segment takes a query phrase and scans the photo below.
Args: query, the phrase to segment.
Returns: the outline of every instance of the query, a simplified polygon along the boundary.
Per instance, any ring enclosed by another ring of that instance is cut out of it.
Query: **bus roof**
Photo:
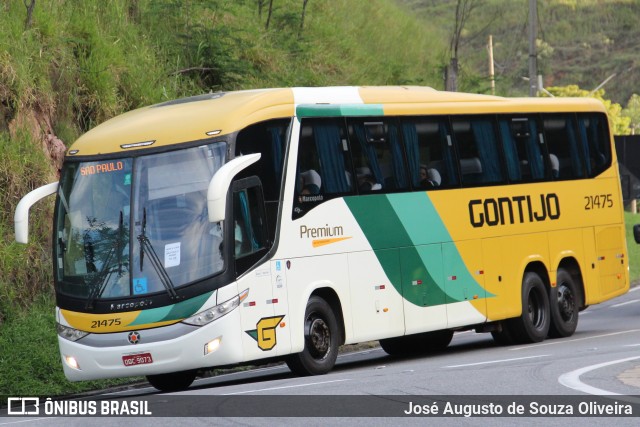
[[[123,152],[148,147],[158,147],[205,139],[212,136],[230,134],[251,124],[275,118],[302,117],[449,114],[514,113],[593,111],[605,112],[604,104],[592,98],[508,98],[486,95],[439,91],[428,87],[407,86],[369,87],[339,87],[281,88],[212,93],[170,101],[134,110],[108,120],[83,135],[69,148],[68,155],[87,156]]]

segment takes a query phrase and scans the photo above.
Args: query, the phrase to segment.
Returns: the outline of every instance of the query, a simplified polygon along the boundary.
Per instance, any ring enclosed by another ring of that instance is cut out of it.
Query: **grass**
[[[36,3],[30,27],[25,26],[26,8],[21,0],[5,0],[0,6],[0,393],[48,395],[75,393],[130,381],[70,383],[64,378],[58,353],[54,318],[55,304],[52,287],[51,230],[53,200],[39,201],[30,211],[30,242],[27,246],[13,243],[13,213],[20,198],[30,191],[56,179],[59,166],[52,160],[45,141],[48,134],[54,134],[68,146],[75,138],[100,123],[124,111],[168,99],[220,90],[309,85],[394,84],[418,83],[435,86],[440,81],[437,62],[443,47],[438,38],[409,12],[398,8],[391,0],[308,2],[304,28],[300,31],[300,0],[275,1],[271,24],[266,28],[266,10],[259,16],[255,0],[154,1],[150,0],[88,0],[80,2],[57,0]]]
[[[398,7],[395,0],[346,1],[309,1],[304,27],[300,32],[301,0],[280,0],[274,3],[273,18],[266,29],[266,9],[259,16],[255,0],[154,1],[150,0],[89,0],[78,2],[55,0],[36,3],[31,27],[25,28],[25,8],[22,0],[7,0],[0,5],[0,393],[53,395],[75,393],[132,381],[126,380],[70,383],[63,377],[57,345],[50,251],[52,200],[40,202],[31,209],[30,241],[28,246],[13,243],[13,213],[20,196],[57,178],[57,165],[52,161],[43,142],[47,134],[55,134],[67,144],[100,122],[130,109],[167,99],[219,90],[311,85],[418,84],[442,88],[442,72],[452,12],[451,2],[404,1],[410,5],[434,5],[422,19],[409,7]],[[505,70],[499,81],[499,93],[515,93],[510,80],[520,82],[521,68],[526,68],[526,58],[520,56],[521,21],[526,14],[517,8],[506,8],[502,35],[496,35],[496,61],[514,74],[510,78]],[[625,0],[602,2],[588,0],[595,10],[580,8],[581,14],[598,13],[596,6],[603,2],[608,23],[622,22],[626,31],[634,30],[634,3]],[[485,75],[478,64],[484,63],[484,38],[480,36],[464,46],[475,53],[463,59],[462,78]],[[628,237],[632,281],[640,280],[640,248]],[[564,23],[554,1],[541,6],[543,12]],[[587,35],[594,33],[598,40],[588,40],[597,48],[606,37],[602,29],[588,28]],[[486,86],[486,81],[463,83],[462,89],[473,90]],[[552,38],[559,31],[548,25],[545,40],[557,47]],[[505,7],[497,0],[489,0],[488,14]],[[616,83],[632,84],[634,70]],[[468,27],[473,33],[480,30],[481,18]],[[571,31],[587,27],[577,24],[565,29]],[[595,84],[604,77],[592,72]],[[625,47],[616,40],[609,48]],[[636,220],[627,214],[628,228]],[[563,49],[555,50],[560,53],[580,55]],[[603,63],[614,63],[601,54]],[[549,59],[541,58],[542,70]]]
[[[0,329],[0,369],[0,390],[3,395],[29,395],[54,396],[74,394],[142,380],[138,378],[79,382],[74,383],[67,381],[64,375],[59,354],[55,326],[55,301],[49,296],[39,296],[32,304],[29,309],[18,314],[10,316]]]
[[[630,280],[633,285],[633,283],[640,284],[640,279],[640,244],[636,244],[633,234],[633,224],[640,224],[640,214],[633,214],[629,212],[625,212],[626,237],[627,239],[628,254],[630,267]]]

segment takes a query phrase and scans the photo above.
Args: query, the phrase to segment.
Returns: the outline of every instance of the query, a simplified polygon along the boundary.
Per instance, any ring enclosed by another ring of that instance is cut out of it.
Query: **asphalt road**
[[[521,399],[526,406],[537,400],[566,403],[566,396],[575,396],[570,403],[576,415],[579,402],[584,405],[600,396],[607,396],[606,401],[619,409],[628,403],[640,404],[640,347],[640,286],[622,297],[589,308],[581,313],[577,331],[571,338],[549,339],[539,344],[501,347],[495,344],[490,335],[471,332],[456,333],[449,348],[442,353],[410,358],[392,358],[379,348],[341,355],[334,370],[327,375],[314,377],[294,377],[284,365],[227,374],[212,378],[200,379],[187,391],[170,395],[160,395],[151,387],[94,396],[98,399],[134,399],[143,397],[155,399],[150,410],[184,414],[186,402],[191,402],[191,414],[200,415],[201,408],[210,406],[214,415],[221,402],[251,405],[269,405],[270,399],[281,395],[297,397],[275,399],[278,405],[290,399],[293,405],[306,406],[330,415],[336,402],[331,396],[356,395],[368,400],[361,402],[355,397],[338,398],[345,405],[368,404],[372,411],[384,407],[388,400],[378,396],[407,396],[402,408],[408,410],[407,402],[414,396],[420,405],[439,399],[440,415],[447,401],[455,406],[455,395],[465,395],[480,405],[494,402],[506,411],[508,402]],[[264,418],[260,417],[242,418],[199,417],[181,418],[181,425],[238,425],[247,426],[294,425],[317,426],[336,425],[469,425],[598,425],[603,423],[621,425],[639,425],[640,419],[639,406],[634,408],[634,417],[599,418],[587,417],[550,418],[528,417],[466,418],[462,417],[434,418]],[[74,426],[131,424],[134,419],[110,418],[11,418],[0,419],[0,425],[55,425]],[[155,418],[135,418],[135,425],[176,426],[176,418]],[[538,411],[546,409],[562,411],[560,404],[548,406],[539,402]]]

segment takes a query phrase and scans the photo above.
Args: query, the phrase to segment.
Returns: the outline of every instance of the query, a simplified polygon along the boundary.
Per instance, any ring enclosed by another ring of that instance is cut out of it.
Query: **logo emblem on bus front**
[[[137,344],[140,341],[141,337],[139,333],[135,331],[134,332],[130,332],[128,335],[128,339],[129,343],[133,344]]]
[[[277,340],[276,328],[280,323],[280,322],[285,316],[283,315],[263,318],[258,321],[254,330],[244,331],[258,343],[258,346],[261,350],[266,351],[273,349],[277,343],[276,338]],[[285,325],[281,325],[282,328]]]

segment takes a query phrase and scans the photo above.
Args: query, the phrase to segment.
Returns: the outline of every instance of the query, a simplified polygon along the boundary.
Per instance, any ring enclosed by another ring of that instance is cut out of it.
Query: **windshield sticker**
[[[181,242],[176,242],[178,243],[173,243],[165,245],[165,249],[164,262],[165,268],[174,267],[180,265],[180,250]]]
[[[124,177],[124,185],[126,186],[131,185],[131,178],[132,174],[130,173],[126,173]]]
[[[75,273],[78,275],[82,274],[86,275],[87,273],[86,262],[85,258],[78,260],[75,261],[74,265],[75,269]]]
[[[148,284],[146,276],[141,278],[134,278],[133,281],[133,291],[134,295],[137,295],[144,294],[148,293]]]

